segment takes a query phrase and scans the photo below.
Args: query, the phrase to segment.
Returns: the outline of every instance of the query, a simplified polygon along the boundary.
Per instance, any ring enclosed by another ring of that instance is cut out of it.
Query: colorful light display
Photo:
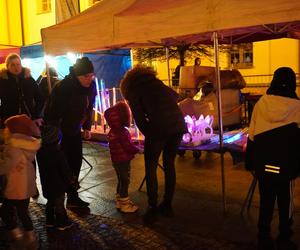
[[[200,115],[199,119],[196,119],[195,116],[190,116],[188,115],[184,117],[184,118],[187,125],[188,133],[184,134],[182,140],[182,144],[188,146],[198,146],[205,143],[209,142],[210,139],[213,135],[213,130],[212,126],[213,120],[213,116],[207,115],[204,119],[204,115]]]

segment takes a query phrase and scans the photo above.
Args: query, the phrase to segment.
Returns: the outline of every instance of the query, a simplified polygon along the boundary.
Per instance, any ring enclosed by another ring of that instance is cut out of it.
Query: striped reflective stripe
[[[270,172],[278,174],[280,173],[280,167],[269,165],[265,165],[265,170],[266,172]]]

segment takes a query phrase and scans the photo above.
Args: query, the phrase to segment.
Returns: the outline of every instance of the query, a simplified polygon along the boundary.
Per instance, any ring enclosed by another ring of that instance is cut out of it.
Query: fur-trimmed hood
[[[21,76],[23,76],[25,78],[31,78],[31,72],[29,68],[27,68],[23,67],[22,70]],[[7,69],[1,69],[0,72],[0,78],[5,79],[7,80],[9,77],[9,73]]]
[[[14,133],[8,138],[7,143],[9,146],[23,150],[24,153],[29,161],[33,161],[35,157],[37,150],[40,148],[41,144],[41,139],[39,139],[29,136],[22,134]]]

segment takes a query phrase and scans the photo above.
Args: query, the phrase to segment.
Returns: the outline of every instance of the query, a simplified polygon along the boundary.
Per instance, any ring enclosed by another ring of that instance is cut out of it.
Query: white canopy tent
[[[251,41],[283,37],[299,37],[300,15],[300,0],[254,0],[250,1],[230,0],[223,1],[213,0],[124,0],[104,0],[76,16],[57,25],[42,29],[42,39],[45,52],[52,55],[63,54],[70,51],[83,52],[89,52],[102,49],[160,45],[169,45],[184,42],[202,42],[207,43],[211,41],[212,33],[217,31],[221,42],[233,42],[237,39]]]
[[[46,28],[41,31],[44,49],[46,54],[55,55],[63,54],[71,51],[80,52],[89,52],[104,49],[162,46],[166,47],[183,43],[213,43],[215,50],[216,75],[218,90],[218,107],[220,134],[221,168],[223,203],[224,212],[226,211],[223,143],[222,118],[218,51],[218,43],[250,42],[285,37],[300,38],[300,0],[254,0],[250,1],[232,0],[221,1],[217,0],[104,0],[78,15],[57,25]]]

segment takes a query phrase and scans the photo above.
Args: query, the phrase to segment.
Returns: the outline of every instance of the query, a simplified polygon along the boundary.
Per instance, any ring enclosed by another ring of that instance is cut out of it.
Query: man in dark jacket
[[[60,128],[62,133],[61,147],[67,159],[67,161],[74,175],[78,179],[82,162],[82,146],[81,129],[83,129],[83,137],[89,140],[91,136],[90,132],[92,120],[92,114],[96,91],[95,84],[93,80],[94,76],[94,70],[92,62],[86,57],[84,57],[77,60],[73,67],[70,67],[70,74],[68,75],[61,81],[56,84],[52,92],[45,110],[45,115],[44,119],[46,123]],[[72,207],[82,207],[90,205],[79,198],[77,190],[71,187],[67,192],[67,206]]]
[[[176,181],[176,176],[174,163],[177,150],[183,135],[186,131],[186,127],[182,113],[177,104],[178,94],[167,86],[155,76],[157,75],[151,68],[142,66],[137,66],[127,72],[121,83],[121,91],[124,97],[128,102],[132,112],[133,116],[138,127],[145,137],[144,155],[148,201],[149,207],[144,217],[146,223],[155,219],[156,212],[159,211],[164,215],[172,215],[172,202]],[[157,173],[156,173],[159,157],[163,152],[163,164],[165,176],[165,192],[163,200],[157,208],[158,190]]]
[[[296,88],[296,79],[295,74],[291,68],[282,67],[276,70],[270,87],[267,92],[256,104],[253,112],[249,129],[249,136],[246,153],[246,166],[248,170],[253,170],[258,178],[260,198],[260,207],[258,225],[258,243],[259,249],[275,249],[274,243],[270,235],[275,200],[277,199],[279,214],[279,234],[277,238],[277,249],[297,249],[297,246],[290,239],[292,232],[291,227],[293,220],[292,208],[293,200],[293,180],[299,175],[300,165],[299,149],[300,147],[300,102],[295,92]]]

